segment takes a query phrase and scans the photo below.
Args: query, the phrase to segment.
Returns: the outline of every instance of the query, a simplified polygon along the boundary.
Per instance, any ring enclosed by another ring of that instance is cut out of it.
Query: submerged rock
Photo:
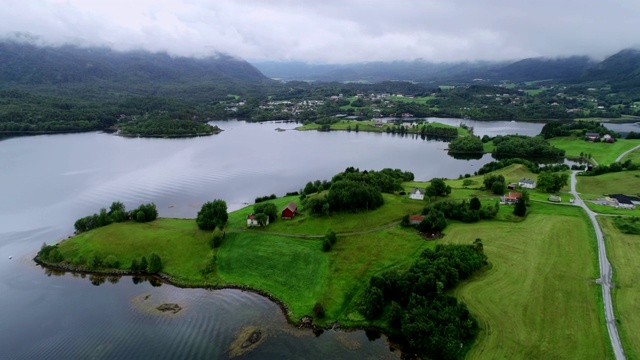
[[[251,335],[242,343],[241,348],[243,348],[243,349],[255,344],[260,340],[262,336],[262,332],[260,330],[256,330],[251,333]]]
[[[156,309],[162,312],[170,312],[174,314],[175,314],[182,310],[182,309],[178,304],[172,303],[166,303],[160,305],[156,307]]]

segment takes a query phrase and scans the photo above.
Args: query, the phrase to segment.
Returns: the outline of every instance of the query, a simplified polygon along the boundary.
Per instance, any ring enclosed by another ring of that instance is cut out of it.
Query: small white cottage
[[[410,199],[419,200],[424,200],[425,192],[423,189],[414,188],[410,193],[409,197]]]

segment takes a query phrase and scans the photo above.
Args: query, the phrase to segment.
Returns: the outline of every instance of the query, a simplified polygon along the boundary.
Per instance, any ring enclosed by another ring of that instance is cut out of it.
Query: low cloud
[[[525,2],[494,0],[475,2],[459,0],[408,0],[399,2],[358,0],[346,1],[331,0],[315,1],[274,0],[269,2],[254,0],[233,1],[229,0],[118,0],[102,1],[80,0],[5,0],[3,4],[3,20],[0,24],[0,35],[8,36],[17,32],[31,34],[46,44],[104,45],[120,50],[143,49],[187,56],[205,56],[221,52],[252,60],[292,60],[316,63],[337,63],[423,59],[433,61],[496,60],[543,56],[588,55],[599,58],[638,44],[636,18],[640,17],[640,2],[634,0],[587,3],[575,0]]]

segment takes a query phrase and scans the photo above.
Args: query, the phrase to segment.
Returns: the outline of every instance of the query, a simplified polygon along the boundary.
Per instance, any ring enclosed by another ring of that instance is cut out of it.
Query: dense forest
[[[482,240],[478,239],[471,245],[437,245],[434,250],[426,249],[412,266],[404,271],[390,270],[378,276],[371,277],[363,298],[362,312],[369,320],[384,317],[389,327],[406,341],[411,349],[424,358],[441,359],[458,359],[463,357],[479,331],[477,322],[467,309],[466,305],[446,293],[460,282],[469,278],[488,262],[483,250]]]

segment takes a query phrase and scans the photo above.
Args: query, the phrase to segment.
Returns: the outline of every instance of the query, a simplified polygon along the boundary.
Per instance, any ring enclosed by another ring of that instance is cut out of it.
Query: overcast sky
[[[542,0],[532,1],[510,0],[398,0],[394,1],[356,0],[121,0],[2,0],[0,35],[22,32],[34,35],[47,44],[72,43],[86,45],[104,45],[123,50],[142,48],[153,51],[166,51],[173,54],[202,56],[223,52],[249,60],[302,61],[313,63],[347,63],[352,62],[425,59],[432,61],[489,60],[516,59],[539,56],[589,55],[600,58],[627,47],[637,47],[640,43],[640,0]]]

